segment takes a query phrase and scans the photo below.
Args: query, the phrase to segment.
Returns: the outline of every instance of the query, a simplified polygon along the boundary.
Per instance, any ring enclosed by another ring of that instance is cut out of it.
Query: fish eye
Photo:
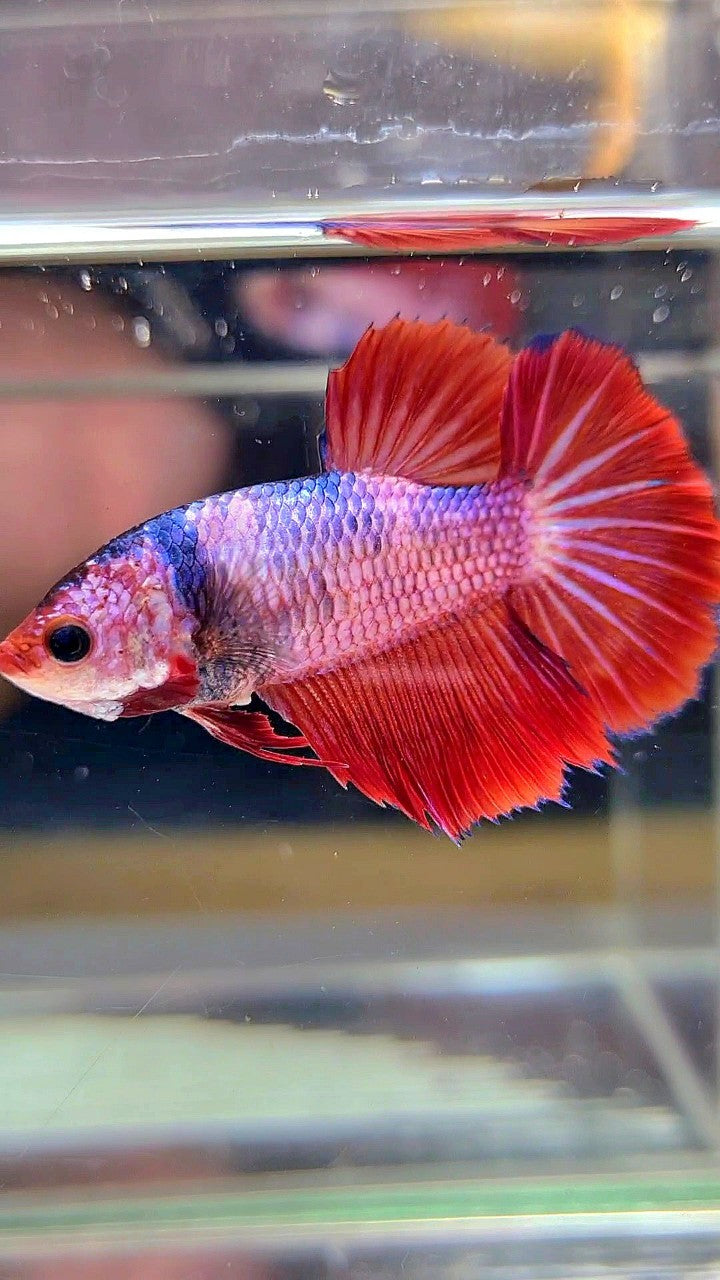
[[[52,657],[57,661],[64,664],[73,664],[81,661],[89,654],[92,644],[91,635],[85,627],[75,622],[61,622],[48,631],[44,640],[45,646]]]

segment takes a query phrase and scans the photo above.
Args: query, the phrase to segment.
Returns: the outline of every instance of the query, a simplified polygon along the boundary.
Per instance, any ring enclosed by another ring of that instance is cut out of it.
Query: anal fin
[[[435,825],[456,840],[481,818],[494,818],[545,799],[561,799],[566,764],[588,767],[610,759],[608,744],[596,708],[571,677],[564,663],[533,637],[502,601],[481,615],[453,622],[375,657],[300,681],[263,687],[261,698],[299,728],[322,761],[342,761],[346,768],[327,767],[344,786],[349,781],[377,803],[393,805],[427,829]]]

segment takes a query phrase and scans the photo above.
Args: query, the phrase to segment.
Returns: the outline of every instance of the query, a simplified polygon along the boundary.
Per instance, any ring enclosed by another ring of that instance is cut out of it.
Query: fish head
[[[198,623],[178,592],[172,570],[149,540],[140,539],[119,550],[104,549],[62,579],[0,645],[0,674],[26,692],[96,718],[109,720],[182,706],[191,701],[198,689],[198,665],[193,635]]]

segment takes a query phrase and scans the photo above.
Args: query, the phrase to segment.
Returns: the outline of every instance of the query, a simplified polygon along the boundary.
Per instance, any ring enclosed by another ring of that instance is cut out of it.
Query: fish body
[[[426,486],[390,476],[333,471],[315,477],[256,486],[209,498],[150,522],[135,539],[139,554],[146,541],[165,550],[183,601],[190,612],[201,611],[220,571],[239,601],[236,615],[228,617],[228,630],[241,621],[244,636],[254,636],[263,661],[250,671],[226,668],[222,676],[209,661],[201,675],[200,701],[212,693],[237,696],[249,680],[254,692],[261,683],[320,674],[346,659],[358,660],[405,640],[452,614],[476,609],[521,576],[527,557],[523,482],[456,488]]]
[[[690,458],[678,424],[646,391],[624,353],[573,333],[535,342],[515,359],[491,338],[452,325],[397,322],[364,336],[349,362],[329,379],[322,471],[317,475],[227,492],[162,514],[116,538],[64,578],[0,647],[0,671],[21,688],[106,720],[173,708],[230,745],[285,763],[326,766],[339,781],[457,839],[478,820],[562,796],[566,766],[614,762],[609,734],[640,731],[693,696],[716,643],[715,606],[720,598],[720,534],[708,481]],[[264,712],[245,709],[255,694],[300,732],[279,731]]]

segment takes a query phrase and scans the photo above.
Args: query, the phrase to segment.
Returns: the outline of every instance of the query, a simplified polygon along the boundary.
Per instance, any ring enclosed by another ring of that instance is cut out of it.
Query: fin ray
[[[193,720],[207,730],[211,735],[227,745],[247,752],[261,759],[273,762],[304,766],[321,766],[322,762],[312,757],[293,754],[308,747],[308,741],[301,735],[284,735],[276,732],[268,716],[261,712],[248,711],[219,704],[208,703],[181,710],[180,713]]]
[[[351,782],[377,803],[393,805],[427,829],[434,825],[456,840],[481,818],[495,818],[518,808],[561,797],[566,764],[590,767],[609,758],[609,749],[594,705],[570,676],[565,665],[534,638],[501,601],[482,614],[430,630],[413,641],[363,661],[297,682],[264,687],[262,699],[299,728],[319,757],[344,761],[347,767],[338,780]]]
[[[552,341],[527,348],[514,362],[503,409],[501,475],[521,472],[529,476],[533,550],[529,581],[511,591],[510,601],[533,632],[569,663],[576,678],[595,698],[608,728],[616,733],[647,729],[658,717],[675,710],[697,693],[701,669],[713,655],[717,639],[714,607],[720,599],[720,534],[709,483],[691,458],[681,430],[669,412],[646,391],[632,362],[622,351],[570,331]]]
[[[624,215],[577,217],[540,213],[535,215],[489,212],[483,215],[473,215],[463,211],[449,211],[404,218],[363,215],[345,220],[324,221],[320,225],[324,235],[331,238],[340,238],[370,248],[399,253],[417,252],[458,253],[497,248],[513,244],[591,247],[595,245],[626,242],[642,237],[676,234],[698,225],[694,220],[674,218],[660,214],[650,217]]]
[[[343,367],[329,374],[326,399],[326,433],[322,450],[325,469],[370,470],[433,485],[482,484],[496,477],[500,454],[499,415],[511,360],[509,350],[489,336],[444,321],[434,324],[396,319],[380,330],[368,329]]]

